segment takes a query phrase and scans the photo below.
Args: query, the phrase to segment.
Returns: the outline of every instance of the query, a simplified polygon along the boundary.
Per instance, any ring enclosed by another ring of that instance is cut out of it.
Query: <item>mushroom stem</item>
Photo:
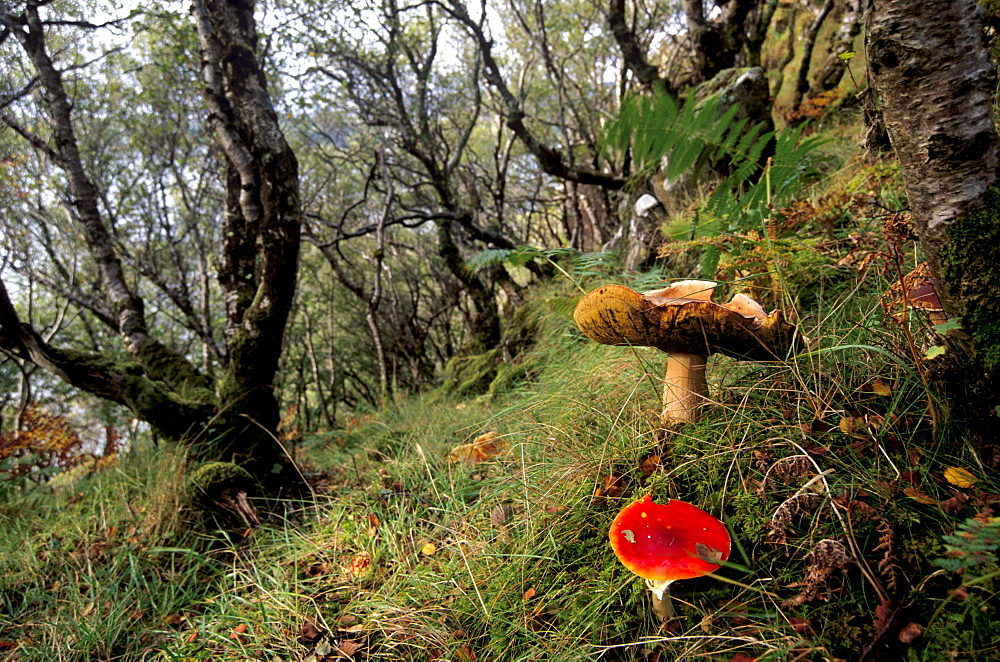
[[[675,617],[676,613],[672,605],[672,601],[669,592],[669,586],[672,582],[671,580],[663,581],[645,580],[646,586],[650,589],[652,596],[652,604],[654,613],[663,623]]]
[[[667,356],[667,367],[664,384],[661,420],[664,425],[689,423],[697,420],[708,397],[708,388],[706,376],[707,355],[672,353]]]

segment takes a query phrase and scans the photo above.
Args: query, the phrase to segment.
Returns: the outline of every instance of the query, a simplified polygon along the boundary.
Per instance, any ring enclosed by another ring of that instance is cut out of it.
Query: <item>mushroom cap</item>
[[[707,356],[717,351],[737,358],[756,360],[773,360],[784,356],[799,339],[796,327],[785,320],[781,310],[765,314],[759,304],[744,295],[737,295],[730,303],[722,305],[711,302],[710,298],[715,284],[708,281],[683,281],[668,288],[642,293],[620,285],[605,285],[585,295],[578,303],[573,318],[586,337],[603,344],[616,345],[651,346],[666,352]]]
[[[922,309],[930,311],[942,311],[943,307],[931,282],[926,282],[910,290],[904,300],[909,307]]]
[[[714,571],[729,557],[731,546],[729,533],[720,521],[705,511],[683,501],[672,499],[662,504],[656,503],[647,495],[625,507],[614,520],[609,531],[610,542],[617,557],[631,571],[644,579],[660,582],[667,582],[698,577]]]

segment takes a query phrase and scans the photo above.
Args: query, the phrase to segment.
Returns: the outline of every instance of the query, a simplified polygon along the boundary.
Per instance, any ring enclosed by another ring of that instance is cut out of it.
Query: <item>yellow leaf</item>
[[[882,396],[889,396],[892,392],[889,383],[881,377],[876,377],[872,383],[873,389],[876,394]]]
[[[965,469],[954,467],[950,467],[944,471],[944,478],[951,484],[960,488],[971,488],[979,479]]]
[[[476,438],[473,442],[455,447],[447,455],[448,461],[454,463],[458,462],[477,463],[487,461],[499,455],[507,450],[507,444],[496,431],[490,431]]]
[[[432,556],[436,552],[437,548],[433,543],[429,542],[422,546],[420,553],[425,556]]]

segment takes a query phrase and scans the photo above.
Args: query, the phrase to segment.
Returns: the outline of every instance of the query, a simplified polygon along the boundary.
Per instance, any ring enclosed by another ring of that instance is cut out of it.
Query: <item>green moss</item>
[[[983,370],[996,378],[1000,363],[1000,320],[996,316],[995,284],[988,282],[987,277],[1000,259],[1000,190],[994,185],[985,194],[985,210],[965,217],[948,227],[946,242],[938,256],[945,281],[958,285],[960,297],[966,305],[964,327],[971,336],[976,352],[976,361]]]
[[[248,492],[253,490],[254,480],[250,473],[235,463],[227,462],[209,462],[198,467],[188,478],[185,491],[189,498],[195,501],[199,501],[217,494],[226,488],[234,488]]]
[[[97,381],[107,382],[108,388],[83,387],[88,391],[128,407],[135,414],[152,425],[160,433],[173,440],[181,440],[188,436],[191,430],[209,419],[215,411],[214,396],[209,389],[202,387],[190,390],[186,393],[178,393],[161,380],[150,378],[145,367],[136,361],[115,359],[102,355],[65,349],[56,351],[63,369],[72,385],[93,384]]]

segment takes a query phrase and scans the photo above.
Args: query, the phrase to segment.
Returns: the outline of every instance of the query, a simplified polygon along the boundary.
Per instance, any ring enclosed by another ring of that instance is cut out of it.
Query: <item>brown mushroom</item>
[[[797,340],[796,327],[785,320],[780,310],[768,314],[750,297],[738,293],[728,304],[720,305],[710,301],[716,284],[709,281],[688,280],[675,283],[667,288],[640,293],[620,285],[606,285],[585,295],[576,306],[573,318],[586,337],[603,344],[654,347],[669,354],[664,386],[662,421],[667,424],[696,421],[708,395],[705,367],[709,355],[717,351],[739,359],[765,361],[781,358]]]

